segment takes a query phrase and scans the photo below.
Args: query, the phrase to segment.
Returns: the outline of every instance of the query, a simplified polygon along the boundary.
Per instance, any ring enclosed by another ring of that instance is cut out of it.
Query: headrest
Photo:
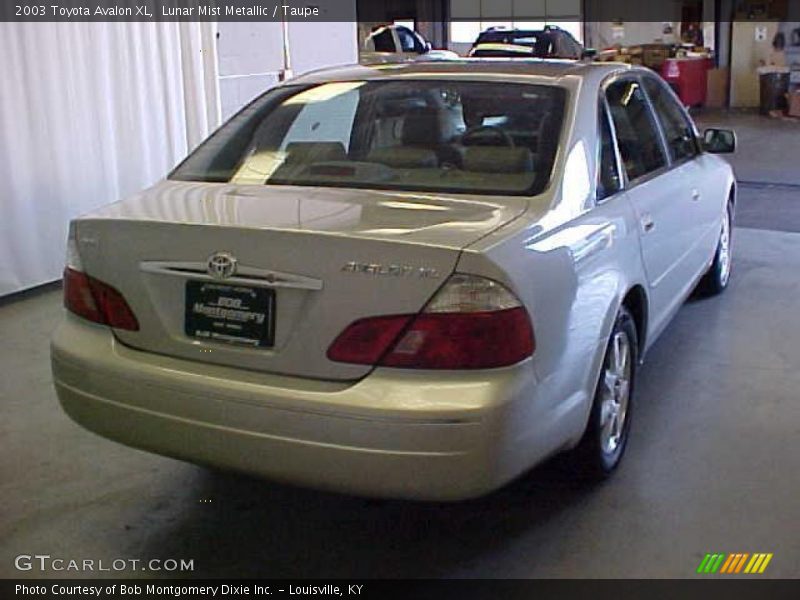
[[[366,159],[369,162],[380,163],[391,167],[400,168],[435,168],[439,165],[436,153],[432,150],[422,148],[402,147],[391,147],[371,150]]]
[[[523,173],[533,171],[533,155],[528,148],[514,148],[479,146],[467,146],[464,151],[463,166],[464,171],[495,173]]]
[[[442,134],[440,126],[439,113],[435,110],[423,109],[408,112],[403,120],[401,140],[404,145],[409,146],[418,146],[433,147],[439,145],[442,141]]]
[[[285,150],[287,155],[285,161],[287,164],[324,162],[333,161],[343,161],[348,159],[344,145],[340,142],[293,142],[288,144]]]

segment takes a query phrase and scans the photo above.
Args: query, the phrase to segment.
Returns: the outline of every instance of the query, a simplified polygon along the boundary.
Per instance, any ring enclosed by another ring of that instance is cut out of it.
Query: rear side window
[[[644,92],[639,82],[635,80],[623,80],[611,84],[607,89],[606,93],[609,107],[616,131],[618,146],[628,179],[632,181],[666,166],[667,162],[662,146],[658,130]]]
[[[395,52],[396,49],[393,37],[391,31],[387,28],[373,37],[373,43],[376,52]]]
[[[668,147],[673,161],[679,161],[692,158],[698,154],[698,149],[693,127],[678,103],[667,90],[664,84],[648,76],[644,81],[645,88],[650,97],[659,120],[664,131]]]
[[[421,53],[423,49],[418,41],[411,31],[404,28],[397,28],[396,32],[400,42],[402,52],[411,53]]]

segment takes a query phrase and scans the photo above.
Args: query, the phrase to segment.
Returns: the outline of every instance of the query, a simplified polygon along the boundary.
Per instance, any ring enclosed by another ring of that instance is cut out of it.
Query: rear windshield
[[[472,49],[470,53],[470,57],[501,58],[520,58],[518,57],[530,58],[534,56],[532,49],[529,47],[510,44],[483,44]]]
[[[347,187],[474,193],[539,194],[549,181],[563,119],[566,91],[558,87],[525,84],[396,80],[376,82],[337,82],[308,87],[282,87],[267,93],[238,114],[195,151],[170,176],[175,180],[287,185]]]
[[[497,43],[514,44],[522,46],[533,47],[546,41],[548,36],[543,33],[516,31],[488,31],[480,34],[474,45],[489,43]]]

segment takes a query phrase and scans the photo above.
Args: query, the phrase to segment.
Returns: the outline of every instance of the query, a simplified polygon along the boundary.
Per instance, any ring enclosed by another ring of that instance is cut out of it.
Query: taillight
[[[328,350],[329,359],[342,362],[403,368],[428,369],[485,369],[513,365],[530,356],[535,348],[533,332],[527,311],[513,294],[499,283],[482,277],[458,274],[451,277],[420,314],[371,317],[354,322],[339,335]]]
[[[389,347],[397,338],[414,315],[398,315],[367,318],[356,321],[349,325],[337,338],[328,350],[328,357],[332,360],[341,362],[372,365],[376,364]]]
[[[68,310],[88,320],[115,328],[133,331],[138,331],[139,327],[138,321],[124,298],[116,289],[101,281],[91,277],[80,271],[67,267],[64,272],[64,304]]]

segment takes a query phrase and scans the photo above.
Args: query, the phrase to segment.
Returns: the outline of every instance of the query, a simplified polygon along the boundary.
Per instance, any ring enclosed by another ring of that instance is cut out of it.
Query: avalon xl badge
[[[207,263],[207,271],[210,276],[216,279],[226,279],[231,277],[236,273],[238,260],[233,255],[227,252],[217,252],[209,257]]]
[[[376,276],[405,277],[410,277],[415,276],[421,278],[427,278],[434,279],[439,278],[439,273],[435,268],[425,267],[417,267],[406,265],[391,264],[387,265],[375,263],[363,263],[352,261],[345,264],[341,269],[341,272],[358,273]]]

